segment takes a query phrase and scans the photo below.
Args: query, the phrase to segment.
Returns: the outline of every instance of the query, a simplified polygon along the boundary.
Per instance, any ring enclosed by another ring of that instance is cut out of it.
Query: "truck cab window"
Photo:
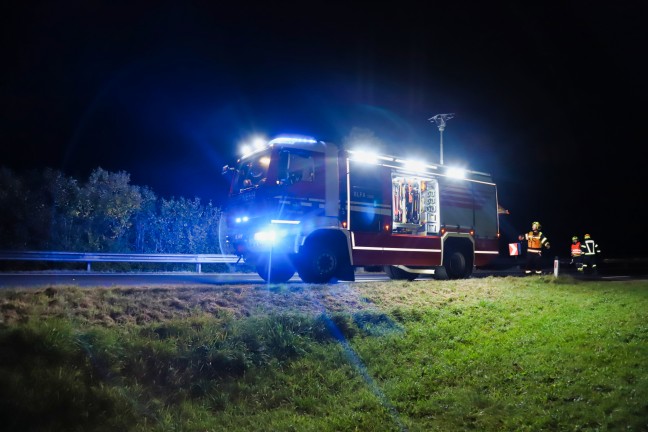
[[[315,182],[315,165],[312,153],[298,150],[292,150],[290,151],[284,151],[280,153],[279,178],[284,184],[293,184],[301,182]]]
[[[265,154],[260,154],[245,160],[240,164],[235,181],[239,190],[242,190],[262,185],[266,181],[268,168],[270,161],[270,157]]]

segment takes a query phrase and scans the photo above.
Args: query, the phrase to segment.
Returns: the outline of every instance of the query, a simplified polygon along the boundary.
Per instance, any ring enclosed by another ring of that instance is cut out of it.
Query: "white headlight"
[[[254,234],[254,237],[255,241],[262,243],[273,243],[276,239],[277,235],[275,231],[259,231]]]

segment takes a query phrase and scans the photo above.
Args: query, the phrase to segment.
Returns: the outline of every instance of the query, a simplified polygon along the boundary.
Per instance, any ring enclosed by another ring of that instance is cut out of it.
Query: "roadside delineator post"
[[[556,256],[554,262],[554,277],[556,277],[557,278],[559,274],[559,260],[558,256]]]

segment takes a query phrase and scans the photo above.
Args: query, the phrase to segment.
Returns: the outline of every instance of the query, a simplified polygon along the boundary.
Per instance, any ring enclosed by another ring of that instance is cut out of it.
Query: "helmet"
[[[572,239],[572,241],[578,241],[578,237],[577,236],[573,236]]]
[[[532,230],[533,228],[533,227],[537,225],[537,229],[540,230],[541,228],[541,224],[539,222],[535,221],[532,224]]]
[[[590,234],[585,234],[584,237],[584,239],[589,239],[591,238]]]

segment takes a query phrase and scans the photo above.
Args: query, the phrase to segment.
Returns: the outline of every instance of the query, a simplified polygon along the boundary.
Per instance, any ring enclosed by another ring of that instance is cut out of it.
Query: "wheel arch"
[[[472,236],[460,234],[446,234],[442,240],[442,252],[441,261],[445,260],[447,254],[457,251],[466,252],[467,257],[474,263],[474,258],[475,244]]]
[[[335,246],[335,248],[341,252],[346,252],[350,257],[351,246],[349,236],[344,232],[342,230],[330,228],[321,228],[310,233],[304,237],[299,249],[300,252],[315,242],[323,242]]]
[[[299,255],[307,253],[308,249],[313,245],[318,244],[325,244],[331,246],[337,254],[340,260],[341,265],[337,273],[338,278],[344,280],[354,280],[354,274],[352,262],[351,244],[348,232],[339,229],[329,228],[322,228],[314,231],[305,237],[299,248]]]

